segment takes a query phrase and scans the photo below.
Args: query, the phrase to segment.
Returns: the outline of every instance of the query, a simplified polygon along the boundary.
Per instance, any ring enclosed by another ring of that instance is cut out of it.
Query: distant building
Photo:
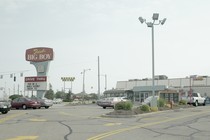
[[[176,78],[168,79],[168,77],[164,75],[155,76],[154,80],[155,84],[155,94],[158,95],[160,91],[166,90],[168,89],[175,90],[179,92],[180,96],[187,96],[190,91],[194,92],[198,92],[202,94],[200,95],[206,96],[210,96],[210,77],[208,76],[201,76],[193,75],[188,77],[182,78]],[[130,93],[129,95],[131,99],[131,95],[134,102],[142,102],[146,98],[149,96],[152,96],[152,79],[146,78],[142,79],[131,79],[127,81],[118,81],[116,87],[115,91],[124,91],[124,93],[126,93],[125,91],[131,91],[132,95]],[[109,96],[114,96],[114,89],[112,92],[113,94],[109,94]],[[107,91],[103,92],[106,93],[106,92]]]

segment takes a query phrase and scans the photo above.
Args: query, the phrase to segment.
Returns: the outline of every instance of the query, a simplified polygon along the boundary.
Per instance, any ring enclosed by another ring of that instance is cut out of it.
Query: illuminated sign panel
[[[37,47],[39,48],[35,48],[27,49],[26,52],[25,57],[26,61],[37,62],[41,62],[46,61],[53,60],[54,55],[53,54],[53,49],[51,48],[41,47]]]
[[[47,77],[45,76],[39,76],[35,77],[25,77],[25,90],[47,90]]]

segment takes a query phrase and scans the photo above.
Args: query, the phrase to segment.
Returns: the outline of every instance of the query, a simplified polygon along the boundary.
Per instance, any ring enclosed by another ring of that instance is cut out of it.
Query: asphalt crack
[[[69,132],[69,133],[64,136],[64,140],[68,140],[68,136],[70,136],[71,135],[73,131],[71,127],[64,123],[60,121],[59,122],[59,123],[68,128]]]
[[[185,122],[181,124],[176,124],[178,125],[174,124],[169,126],[162,129],[163,130],[171,129],[172,128],[184,126],[191,129],[192,130],[193,130],[195,131],[187,135],[181,134],[176,134],[165,132],[161,132],[161,130],[156,130],[148,128],[143,127],[142,129],[144,129],[152,132],[158,134],[158,135],[154,137],[159,137],[163,135],[179,136],[183,137],[187,137],[191,139],[192,140],[196,138],[194,136],[197,134],[203,132],[194,126],[192,126],[192,124],[197,123],[202,119],[207,117],[208,119],[210,116],[210,115],[207,115],[205,116],[191,120]]]

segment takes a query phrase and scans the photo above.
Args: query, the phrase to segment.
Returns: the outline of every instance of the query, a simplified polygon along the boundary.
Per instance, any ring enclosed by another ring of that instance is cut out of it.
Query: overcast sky
[[[85,81],[85,90],[87,93],[98,92],[97,79],[98,64],[97,57],[100,56],[100,67],[101,75],[107,75],[107,89],[115,88],[117,81],[125,81],[129,79],[152,78],[152,49],[151,28],[139,22],[138,17],[141,16],[148,21],[152,21],[152,13],[159,13],[159,19],[168,18],[164,25],[155,26],[154,32],[155,44],[155,75],[166,75],[170,78],[179,78],[191,75],[210,75],[209,57],[210,51],[209,47],[210,43],[209,33],[210,33],[210,0],[107,0],[0,0],[0,75],[3,75],[3,79],[0,79],[0,87],[6,88],[7,93],[10,89],[10,94],[17,90],[24,91],[24,78],[19,76],[22,71],[24,76],[36,76],[36,72],[35,67],[25,60],[25,51],[30,48],[39,47],[46,47],[53,48],[55,54],[55,58],[50,64],[48,76],[54,91],[62,90],[63,84],[61,77],[75,77],[73,84],[73,92],[78,93],[82,91],[82,73],[83,69],[92,69],[86,72]],[[104,92],[105,81],[105,77],[101,76],[101,92]],[[15,83],[10,76],[11,72],[15,74],[18,79]],[[67,82],[65,87],[70,89],[70,82]]]

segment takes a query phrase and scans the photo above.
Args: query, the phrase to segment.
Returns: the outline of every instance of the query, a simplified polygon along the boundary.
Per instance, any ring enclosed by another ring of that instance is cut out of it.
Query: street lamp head
[[[139,21],[142,23],[144,23],[145,20],[141,17],[139,17]]]
[[[162,25],[165,23],[166,19],[165,17],[161,22],[161,26]]]
[[[153,23],[152,22],[148,22],[146,23],[148,27],[153,27]]]
[[[159,14],[158,13],[154,13],[152,19],[154,20],[158,20],[159,16]]]

